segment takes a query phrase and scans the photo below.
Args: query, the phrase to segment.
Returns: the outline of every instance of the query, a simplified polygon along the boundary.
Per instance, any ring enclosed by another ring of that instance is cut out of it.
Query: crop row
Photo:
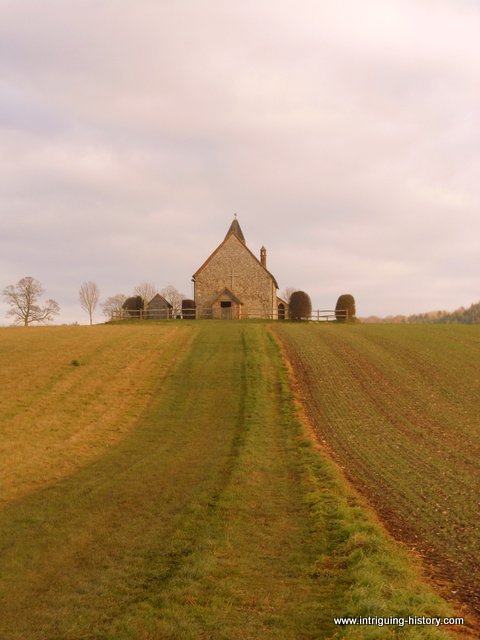
[[[351,480],[365,493],[388,524],[391,530],[426,556],[436,575],[453,582],[453,589],[478,610],[480,543],[478,524],[480,513],[480,373],[478,367],[480,352],[480,331],[477,327],[417,326],[339,326],[285,325],[278,329],[300,382],[306,407],[318,433]]]

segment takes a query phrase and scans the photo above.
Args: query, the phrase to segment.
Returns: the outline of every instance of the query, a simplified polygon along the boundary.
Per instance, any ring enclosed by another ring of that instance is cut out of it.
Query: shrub
[[[181,304],[182,306],[182,315],[183,319],[195,319],[196,315],[195,308],[195,301],[190,299],[183,299]]]
[[[291,294],[289,304],[289,316],[291,320],[297,320],[297,321],[309,319],[311,315],[311,301],[309,295],[303,291],[296,291]]]
[[[336,321],[354,321],[356,314],[356,309],[354,297],[350,294],[343,294],[339,296],[335,309]]]
[[[133,296],[126,299],[121,308],[128,314],[126,315],[131,315],[136,317],[140,317],[142,312],[144,308],[144,301],[141,296],[137,295],[138,296]]]

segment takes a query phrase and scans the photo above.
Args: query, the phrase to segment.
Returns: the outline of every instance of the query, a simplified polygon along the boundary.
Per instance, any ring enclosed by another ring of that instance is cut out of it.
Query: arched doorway
[[[278,306],[278,319],[280,320],[284,320],[285,318],[285,306],[283,303],[279,303]]]

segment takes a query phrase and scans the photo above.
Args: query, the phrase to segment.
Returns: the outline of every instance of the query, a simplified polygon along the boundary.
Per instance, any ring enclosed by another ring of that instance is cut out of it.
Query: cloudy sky
[[[473,0],[129,0],[0,0],[0,289],[27,275],[35,276],[63,309],[59,322],[88,321],[78,302],[78,288],[89,279],[99,284],[102,299],[117,293],[129,294],[138,283],[149,280],[160,288],[171,284],[190,297],[192,274],[223,239],[236,211],[251,251],[267,246],[268,265],[282,289],[293,286],[309,292],[315,308],[333,308],[340,293],[353,293],[361,317],[454,308],[479,301],[480,187],[480,2]],[[0,323],[7,324],[7,304],[0,302]]]

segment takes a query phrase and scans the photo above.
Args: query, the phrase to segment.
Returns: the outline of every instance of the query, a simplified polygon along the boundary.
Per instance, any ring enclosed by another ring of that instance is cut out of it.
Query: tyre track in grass
[[[319,621],[325,615],[320,604],[336,581],[317,589],[317,582],[308,578],[306,558],[311,553],[302,536],[306,523],[295,460],[295,442],[285,443],[286,420],[280,414],[277,375],[264,327],[206,323],[200,327],[188,353],[179,354],[179,360],[163,382],[160,392],[149,411],[125,440],[92,464],[60,482],[5,507],[1,513],[0,538],[0,637],[4,640],[64,640],[112,638],[221,638],[316,637]]]
[[[197,539],[190,557],[185,557],[167,588],[163,590],[158,608],[149,603],[147,616],[145,606],[134,612],[132,619],[117,624],[116,633],[119,638],[135,637],[140,629],[146,638],[317,638],[334,636],[332,612],[343,591],[337,587],[343,576],[330,577],[328,581],[312,577],[312,567],[324,542],[322,537],[311,537],[308,509],[305,505],[297,447],[297,434],[291,428],[291,416],[284,406],[285,391],[278,373],[278,354],[268,337],[264,325],[227,325],[218,325],[227,345],[229,337],[236,336],[235,349],[242,354],[242,364],[232,385],[240,392],[236,429],[224,470],[223,483],[207,502],[207,511],[202,517],[206,523],[204,539]]]

